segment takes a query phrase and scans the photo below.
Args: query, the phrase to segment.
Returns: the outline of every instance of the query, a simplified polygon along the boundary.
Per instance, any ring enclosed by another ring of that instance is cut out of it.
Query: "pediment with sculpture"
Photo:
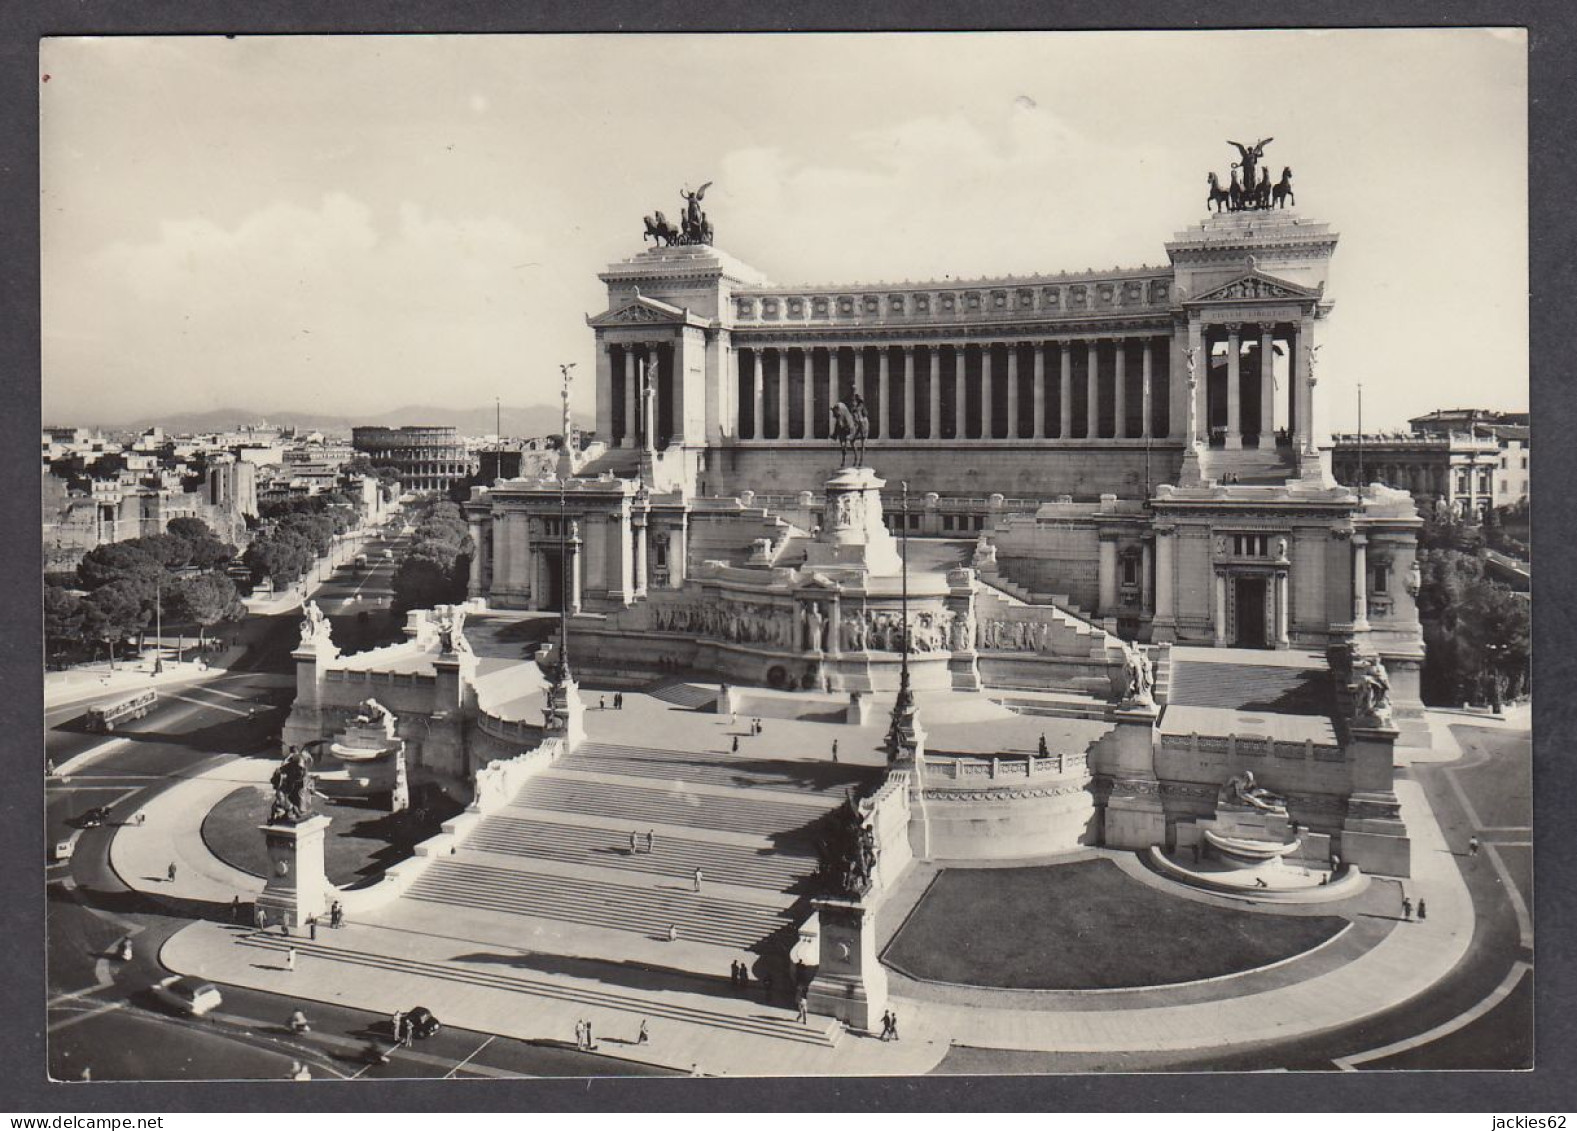
[[[1252,269],[1240,277],[1187,300],[1185,304],[1212,302],[1235,302],[1275,300],[1308,301],[1320,299],[1320,291],[1308,289]]]
[[[606,328],[651,325],[692,325],[705,326],[707,321],[695,315],[687,308],[680,307],[642,295],[637,291],[633,300],[622,306],[599,315],[587,317],[587,325],[594,328]]]

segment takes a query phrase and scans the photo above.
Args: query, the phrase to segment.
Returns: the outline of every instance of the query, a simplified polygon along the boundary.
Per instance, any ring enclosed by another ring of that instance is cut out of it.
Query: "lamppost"
[[[162,567],[160,573],[156,578],[156,615],[155,654],[153,670],[153,675],[157,676],[163,672],[162,653],[162,582],[163,572]]]
[[[915,707],[909,666],[910,634],[907,579],[908,483],[904,480],[901,484],[901,521],[900,532],[901,588],[900,592],[901,650],[900,682],[892,713],[888,736],[889,755],[895,758],[904,750],[912,736]]]
[[[560,623],[559,662],[557,666],[557,680],[566,682],[570,677],[567,621],[569,613],[572,587],[567,562],[567,548],[570,536],[567,518],[567,492],[568,476],[559,476],[558,480],[559,490],[559,529],[560,537],[559,556],[560,578]]]

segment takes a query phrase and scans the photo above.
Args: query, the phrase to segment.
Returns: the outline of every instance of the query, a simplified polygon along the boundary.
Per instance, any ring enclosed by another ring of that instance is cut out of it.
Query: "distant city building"
[[[1505,503],[1496,481],[1501,458],[1499,444],[1495,437],[1467,432],[1428,434],[1377,433],[1369,434],[1336,434],[1332,449],[1332,471],[1337,483],[1357,487],[1377,483],[1410,492],[1422,514],[1434,513],[1442,501],[1452,514],[1464,518],[1481,516],[1491,507]]]
[[[352,445],[356,451],[366,455],[375,465],[394,467],[404,490],[419,492],[444,490],[454,483],[471,475],[478,463],[452,426],[407,426],[398,428],[362,426],[353,429]]]
[[[1413,432],[1435,435],[1457,432],[1494,437],[1499,446],[1500,456],[1494,496],[1494,506],[1510,505],[1529,498],[1530,414],[1525,412],[1505,412],[1468,408],[1435,411],[1409,420]]]

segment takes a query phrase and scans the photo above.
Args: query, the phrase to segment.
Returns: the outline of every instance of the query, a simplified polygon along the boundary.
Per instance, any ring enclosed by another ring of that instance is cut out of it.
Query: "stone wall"
[[[931,859],[1008,859],[1065,853],[1095,842],[1097,835],[1094,803],[1085,751],[1056,752],[1049,759],[942,757],[927,758],[916,777],[912,839],[916,854]]]

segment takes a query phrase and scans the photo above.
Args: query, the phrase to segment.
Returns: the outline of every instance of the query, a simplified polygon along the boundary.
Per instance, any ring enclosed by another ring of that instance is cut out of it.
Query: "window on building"
[[[1458,494],[1467,494],[1469,491],[1469,472],[1465,469],[1458,471],[1456,478],[1456,489]]]
[[[954,518],[950,515],[943,515],[943,531],[954,531]]]
[[[1388,592],[1388,587],[1390,568],[1385,564],[1376,564],[1373,568],[1373,592],[1377,594],[1384,594]]]
[[[1524,453],[1521,457],[1520,464],[1521,469],[1526,470],[1528,466],[1528,456]]]
[[[1139,562],[1130,555],[1121,560],[1121,581],[1123,585],[1131,586],[1139,584]]]
[[[1506,494],[1508,490],[1508,483],[1504,480],[1499,483],[1499,492],[1502,494]]]

